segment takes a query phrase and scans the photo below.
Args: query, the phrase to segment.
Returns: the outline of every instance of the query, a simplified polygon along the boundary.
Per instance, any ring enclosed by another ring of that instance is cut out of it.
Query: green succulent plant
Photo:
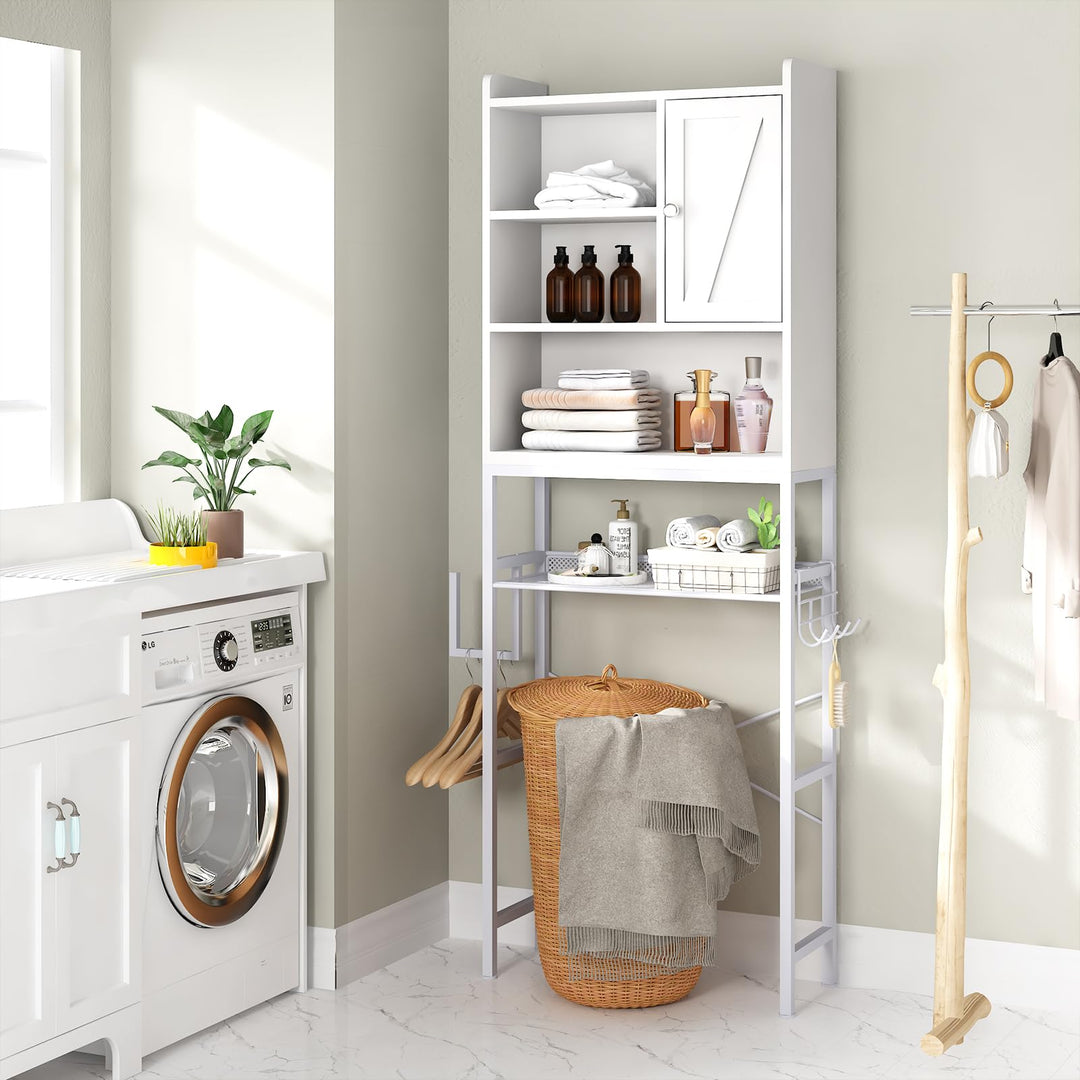
[[[229,406],[223,405],[215,418],[207,411],[197,419],[185,413],[156,406],[155,410],[185,433],[202,453],[202,459],[196,459],[172,450],[164,450],[157,458],[142,465],[143,469],[156,466],[170,466],[180,469],[182,474],[172,481],[193,484],[193,499],[204,499],[209,510],[222,511],[232,509],[238,496],[256,494],[243,486],[255,469],[267,467],[283,468],[291,471],[291,465],[283,458],[268,453],[262,458],[249,457],[254,445],[262,439],[268,429],[273,413],[272,409],[257,413],[245,421],[238,435],[233,436],[234,413]],[[241,475],[246,462],[247,471]]]
[[[748,508],[748,518],[757,527],[759,547],[769,550],[780,546],[779,531],[780,514],[773,515],[773,504],[763,496],[760,500],[758,509]]]

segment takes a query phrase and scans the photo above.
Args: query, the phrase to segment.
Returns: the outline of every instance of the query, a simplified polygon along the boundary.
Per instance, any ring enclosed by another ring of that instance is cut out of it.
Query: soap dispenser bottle
[[[641,312],[641,278],[639,272],[633,267],[633,256],[629,245],[619,245],[618,267],[612,274],[610,280],[610,317],[613,322],[635,322],[639,320]]]
[[[693,451],[694,447],[690,431],[690,417],[697,400],[695,371],[687,371],[686,376],[690,381],[690,389],[676,393],[674,397],[674,450],[682,452]],[[730,395],[725,391],[713,389],[710,392],[710,401],[717,420],[712,446],[714,451],[728,451],[730,447]],[[717,373],[713,372],[710,382],[715,379]]]
[[[604,276],[597,266],[594,245],[585,245],[581,258],[582,264],[574,277],[574,303],[576,319],[581,322],[602,322],[604,314]]]
[[[638,523],[630,519],[630,515],[627,506],[628,499],[614,499],[610,502],[620,505],[615,519],[608,524],[608,546],[612,556],[612,574],[621,575],[632,575],[638,573],[639,544]]]
[[[554,267],[549,273],[546,280],[546,312],[548,321],[554,323],[572,322],[574,318],[574,274],[569,267],[569,260],[565,246],[557,246],[554,258]]]

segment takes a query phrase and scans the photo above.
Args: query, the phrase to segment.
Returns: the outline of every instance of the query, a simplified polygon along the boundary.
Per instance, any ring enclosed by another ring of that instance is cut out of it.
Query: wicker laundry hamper
[[[692,708],[707,705],[707,699],[692,690],[651,680],[620,678],[613,664],[606,667],[602,675],[540,679],[512,688],[508,700],[521,717],[536,928],[539,955],[546,979],[555,992],[576,1003],[601,1008],[639,1008],[665,1004],[681,999],[696,985],[701,967],[670,973],[658,968],[655,976],[624,980],[570,980],[568,957],[560,955],[558,935],[560,826],[556,770],[556,724],[560,718],[649,714],[671,707]]]

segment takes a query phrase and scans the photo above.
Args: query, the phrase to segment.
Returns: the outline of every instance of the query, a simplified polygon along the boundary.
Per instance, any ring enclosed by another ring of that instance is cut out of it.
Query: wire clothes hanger
[[[1042,357],[1040,362],[1043,367],[1048,366],[1050,363],[1064,355],[1061,335],[1058,329],[1057,314],[1053,315],[1055,331],[1051,332],[1049,345],[1047,354]],[[1060,305],[1056,297],[1053,301],[1054,307],[1060,310]]]

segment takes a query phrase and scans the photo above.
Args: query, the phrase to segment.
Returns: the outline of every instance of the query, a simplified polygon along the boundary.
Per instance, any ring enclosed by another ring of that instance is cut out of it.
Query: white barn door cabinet
[[[782,320],[782,97],[768,96],[669,101],[665,104],[666,142],[665,260],[667,287],[666,319],[670,322],[743,322],[778,323]]]

